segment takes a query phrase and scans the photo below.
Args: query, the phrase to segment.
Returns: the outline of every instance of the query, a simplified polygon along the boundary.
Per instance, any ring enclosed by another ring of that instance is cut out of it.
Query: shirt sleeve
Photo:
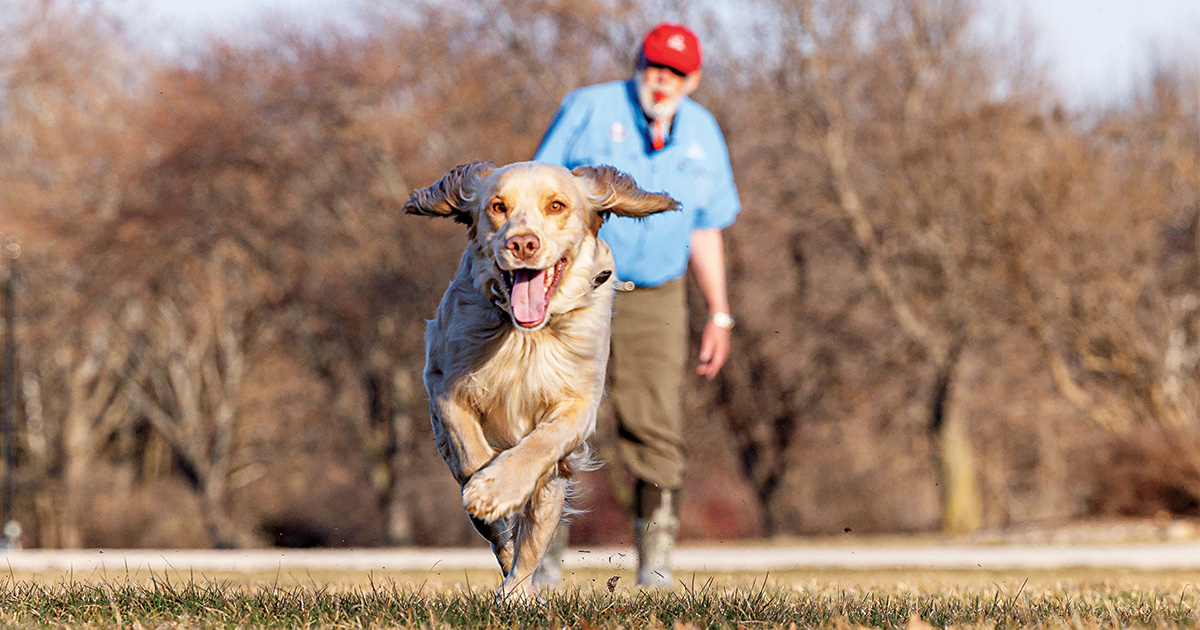
[[[564,99],[541,141],[540,145],[532,160],[557,164],[569,168],[576,167],[571,158],[572,150],[584,130],[590,116],[590,111],[576,91],[568,94]]]
[[[741,210],[741,206],[733,175],[727,148],[719,128],[714,128],[714,134],[711,141],[713,167],[715,175],[713,187],[707,203],[697,211],[695,229],[722,229],[732,224]]]

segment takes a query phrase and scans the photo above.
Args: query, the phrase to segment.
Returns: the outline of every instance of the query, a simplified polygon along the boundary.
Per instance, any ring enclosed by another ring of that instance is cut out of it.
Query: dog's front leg
[[[464,505],[472,516],[489,522],[514,514],[526,505],[540,480],[554,466],[584,441],[594,428],[596,409],[585,403],[586,397],[572,397],[568,400],[558,403],[532,431],[513,447],[503,452],[484,468],[475,473],[463,488]]]
[[[496,453],[484,436],[478,414],[448,395],[434,399],[432,423],[439,450],[455,478],[463,488],[465,497],[465,485],[472,476],[494,458]],[[502,519],[489,522],[470,515],[473,526],[488,542],[505,576],[509,575],[513,567],[514,545],[510,519]]]

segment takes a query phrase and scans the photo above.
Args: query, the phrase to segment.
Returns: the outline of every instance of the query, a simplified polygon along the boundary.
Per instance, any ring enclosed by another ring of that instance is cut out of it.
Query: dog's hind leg
[[[515,517],[516,525],[515,558],[512,570],[501,585],[498,596],[531,597],[534,593],[531,577],[541,561],[561,519],[568,480],[553,476],[534,492],[522,513]]]
[[[475,528],[489,543],[501,567],[503,576],[507,577],[512,571],[514,555],[514,539],[513,530],[516,516],[500,519],[491,523],[471,516],[471,521]]]

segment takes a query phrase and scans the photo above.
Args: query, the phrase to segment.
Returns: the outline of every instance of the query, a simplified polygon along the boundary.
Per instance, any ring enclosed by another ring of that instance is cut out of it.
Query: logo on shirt
[[[702,146],[698,143],[692,143],[688,148],[685,154],[686,159],[698,161],[702,161],[706,159],[707,155]]]
[[[614,121],[610,126],[608,132],[610,137],[614,143],[622,143],[629,135],[628,129],[619,121]]]

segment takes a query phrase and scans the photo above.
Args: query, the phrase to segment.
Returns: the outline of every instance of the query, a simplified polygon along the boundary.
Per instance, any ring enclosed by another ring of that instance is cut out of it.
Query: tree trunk
[[[253,546],[252,536],[236,527],[226,505],[227,485],[226,481],[220,474],[209,477],[207,472],[200,480],[199,494],[203,524],[214,549],[235,549]]]
[[[393,369],[392,374],[392,393],[391,418],[393,443],[390,457],[386,462],[391,474],[391,482],[385,491],[387,504],[385,508],[386,528],[389,543],[393,545],[409,545],[413,543],[414,527],[408,492],[402,481],[413,468],[415,441],[414,420],[408,412],[411,402],[421,398],[410,374],[402,369]]]
[[[83,542],[79,526],[84,506],[84,485],[87,481],[90,469],[89,460],[90,448],[88,430],[81,412],[73,411],[67,414],[67,424],[64,428],[62,520],[60,546],[67,549],[82,548]]]
[[[84,507],[85,484],[88,480],[91,467],[92,433],[87,407],[87,382],[95,376],[96,368],[95,363],[90,357],[86,357],[68,373],[67,409],[63,419],[62,451],[63,463],[63,485],[61,537],[58,542],[61,547],[70,549],[83,547],[83,542],[79,526]]]
[[[952,413],[950,404],[955,372],[964,343],[959,336],[952,340],[945,361],[939,366],[932,397],[930,431],[934,444],[935,472],[940,495],[941,526],[943,532],[956,535],[976,531],[982,526],[983,508],[977,481],[976,459],[961,414]]]
[[[976,531],[982,526],[983,516],[982,502],[977,484],[976,465],[974,453],[967,437],[964,423],[953,417],[945,425],[937,440],[939,455],[939,486],[941,493],[942,530],[949,534],[963,534]]]

